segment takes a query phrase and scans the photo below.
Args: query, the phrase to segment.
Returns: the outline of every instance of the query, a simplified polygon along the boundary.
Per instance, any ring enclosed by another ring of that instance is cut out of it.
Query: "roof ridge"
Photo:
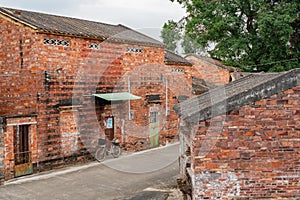
[[[11,11],[11,10],[24,12],[40,14],[40,15],[51,16],[70,19],[77,20],[79,20],[88,22],[97,23],[109,26],[113,26],[118,27],[116,26],[122,25],[123,27],[127,27],[121,24],[111,24],[103,22],[97,21],[95,21],[78,17],[67,16],[65,15],[61,15],[50,13],[46,13],[38,11],[35,11],[23,9],[12,8],[4,7],[0,7],[0,11],[2,9],[12,14],[16,17],[17,14]]]
[[[129,44],[137,44],[141,45],[150,46],[162,47],[163,45],[161,42],[151,37],[139,32],[132,29],[124,25],[118,24],[119,25],[105,23],[101,22],[78,18],[45,13],[33,11],[10,8],[0,7],[0,13],[5,16],[19,23],[30,27],[36,31],[42,33],[46,34],[63,35],[77,37],[81,37],[99,40],[105,40],[111,38],[111,41],[123,43],[125,42]]]

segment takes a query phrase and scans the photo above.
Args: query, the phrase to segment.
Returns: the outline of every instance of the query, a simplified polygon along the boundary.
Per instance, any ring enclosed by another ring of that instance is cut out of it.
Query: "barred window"
[[[89,48],[92,49],[99,50],[100,49],[100,45],[98,44],[93,44],[93,43],[89,45]]]
[[[127,52],[132,53],[143,53],[143,49],[139,48],[127,48]]]
[[[172,72],[175,73],[184,73],[184,70],[182,69],[176,68],[172,68]]]
[[[65,40],[51,39],[45,38],[44,40],[44,44],[59,46],[65,46],[69,47],[70,45],[70,41]]]

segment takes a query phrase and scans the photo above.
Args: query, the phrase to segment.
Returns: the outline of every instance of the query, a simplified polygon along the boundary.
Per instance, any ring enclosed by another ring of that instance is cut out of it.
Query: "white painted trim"
[[[26,125],[34,125],[38,123],[36,122],[24,122],[22,123],[11,123],[6,125],[9,126],[13,126]]]

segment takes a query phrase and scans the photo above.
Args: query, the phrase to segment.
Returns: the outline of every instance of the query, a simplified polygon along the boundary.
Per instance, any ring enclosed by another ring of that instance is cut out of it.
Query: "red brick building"
[[[180,133],[182,149],[181,166],[182,172],[185,176],[184,181],[189,185],[182,189],[190,195],[190,199],[296,199],[300,198],[300,110],[300,69],[296,69],[281,73],[267,73],[253,74],[232,82],[224,86],[215,88],[210,91],[199,96],[178,104],[175,109],[181,117]]]
[[[91,159],[99,138],[118,138],[124,150],[135,151],[166,144],[177,140],[178,118],[172,107],[176,105],[181,98],[186,98],[192,95],[192,85],[188,77],[189,70],[192,66],[190,62],[181,57],[170,52],[165,52],[164,45],[158,41],[122,25],[112,25],[96,22],[8,8],[0,8],[0,27],[1,31],[0,40],[0,91],[0,175],[7,180],[16,177]]]
[[[201,72],[201,76],[197,78],[200,78],[204,80],[209,84],[210,83],[216,85],[223,85],[228,83],[232,81],[231,73],[239,71],[237,68],[232,67],[223,65],[220,61],[209,57],[202,56],[195,54],[189,54],[185,56],[186,59],[192,63],[193,63],[194,67],[197,71]]]
[[[164,45],[158,41],[122,25],[114,25],[66,17],[28,11],[5,8],[0,8],[0,91],[0,173],[6,180],[20,176],[85,161],[92,159],[99,138],[118,138],[124,150],[129,151],[137,151],[173,142],[178,140],[178,116],[172,108],[179,102],[204,91],[211,87],[204,82],[201,73],[197,67],[187,60],[175,54],[165,50]],[[210,71],[209,66],[203,70]]]

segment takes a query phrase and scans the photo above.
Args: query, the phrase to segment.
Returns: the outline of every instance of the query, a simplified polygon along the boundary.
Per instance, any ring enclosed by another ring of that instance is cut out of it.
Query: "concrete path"
[[[94,162],[86,165],[71,167],[64,169],[25,177],[6,182],[4,186],[0,187],[0,199],[23,200],[49,200],[67,200],[71,199],[74,200],[89,199],[93,200],[97,199],[101,200],[126,199],[165,199],[165,196],[169,196],[170,192],[175,192],[169,189],[176,185],[176,180],[178,176],[178,158],[179,144],[175,144],[164,147],[131,154],[125,154],[117,159],[108,159],[101,163]],[[141,195],[146,198],[141,198]]]

